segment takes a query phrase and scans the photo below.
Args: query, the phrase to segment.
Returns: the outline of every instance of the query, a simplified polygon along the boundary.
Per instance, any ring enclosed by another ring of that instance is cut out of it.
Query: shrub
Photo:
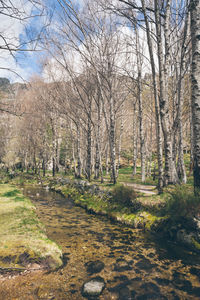
[[[128,207],[129,208],[133,211],[133,210],[135,211],[139,209],[140,207],[140,205],[138,201],[136,200],[137,196],[136,192],[130,187],[126,187],[123,185],[116,185],[113,190],[112,192],[112,196],[110,200],[112,203],[116,203],[124,207]]]
[[[186,217],[196,215],[194,214],[200,210],[200,198],[196,196],[195,196],[193,192],[189,190],[187,186],[177,186],[173,192],[170,192],[170,196],[166,201],[166,205],[164,209],[164,213],[170,215],[173,219],[177,219],[181,217]]]

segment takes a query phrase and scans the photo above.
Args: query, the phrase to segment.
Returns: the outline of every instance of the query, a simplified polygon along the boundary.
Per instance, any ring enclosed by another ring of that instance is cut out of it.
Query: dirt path
[[[156,186],[150,185],[144,185],[133,183],[122,182],[123,185],[131,187],[136,191],[149,195],[157,195],[158,193],[157,188],[156,190]]]

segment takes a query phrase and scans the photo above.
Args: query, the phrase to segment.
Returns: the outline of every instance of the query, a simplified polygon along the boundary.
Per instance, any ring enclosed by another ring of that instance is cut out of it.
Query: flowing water
[[[139,230],[131,229],[122,225],[113,223],[105,218],[87,214],[84,209],[74,206],[71,201],[54,192],[28,187],[23,192],[30,197],[37,208],[37,214],[46,227],[48,237],[55,241],[61,246],[64,257],[64,267],[54,272],[37,271],[26,273],[1,280],[0,285],[0,300],[15,299],[25,300],[38,299],[78,299],[85,299],[81,293],[82,287],[85,282],[94,277],[99,276],[105,280],[106,286],[101,295],[97,299],[119,299],[123,300],[140,299],[200,299],[200,257],[168,243],[164,242],[156,242],[149,239]]]

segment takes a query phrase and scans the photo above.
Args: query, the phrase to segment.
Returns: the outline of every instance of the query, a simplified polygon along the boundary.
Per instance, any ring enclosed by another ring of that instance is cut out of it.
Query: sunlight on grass
[[[62,264],[61,258],[62,254],[58,246],[53,242],[48,239],[45,233],[45,228],[36,215],[35,208],[29,199],[24,197],[19,190],[17,190],[11,185],[2,184],[0,187],[0,266],[6,267],[22,265],[28,262],[47,260],[47,264],[51,267],[55,268]],[[27,260],[22,259],[24,252]]]

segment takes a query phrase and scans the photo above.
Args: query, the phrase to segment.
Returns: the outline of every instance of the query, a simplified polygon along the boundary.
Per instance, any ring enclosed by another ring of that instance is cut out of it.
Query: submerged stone
[[[128,287],[122,287],[124,288],[120,289],[119,294],[119,296],[118,300],[133,299],[130,291]]]
[[[103,278],[99,277],[94,277],[96,278],[93,278],[84,284],[82,288],[82,294],[84,297],[88,297],[99,296],[102,292],[105,286],[105,283]]]
[[[118,272],[120,272],[127,271],[132,269],[132,267],[131,267],[129,262],[123,259],[118,259],[116,262],[115,267],[114,265],[114,270]]]
[[[170,284],[170,280],[163,278],[155,278],[155,280],[158,284],[163,286],[166,285],[168,286]]]
[[[151,264],[151,263],[148,259],[144,258],[143,259],[136,263],[135,266],[139,268],[140,269],[148,271],[155,267],[155,264]]]
[[[168,300],[165,296],[160,294],[154,293],[146,293],[141,295],[140,295],[135,298],[138,300],[149,300],[151,299],[154,300],[152,299],[157,300]]]
[[[98,273],[102,271],[105,265],[104,264],[104,263],[98,260],[97,261],[89,262],[85,264],[86,268],[87,268],[87,272],[90,274]]]
[[[155,293],[153,292],[158,293],[160,292],[160,288],[155,284],[151,282],[147,282],[147,283],[142,284],[141,288],[145,291],[151,293]]]

